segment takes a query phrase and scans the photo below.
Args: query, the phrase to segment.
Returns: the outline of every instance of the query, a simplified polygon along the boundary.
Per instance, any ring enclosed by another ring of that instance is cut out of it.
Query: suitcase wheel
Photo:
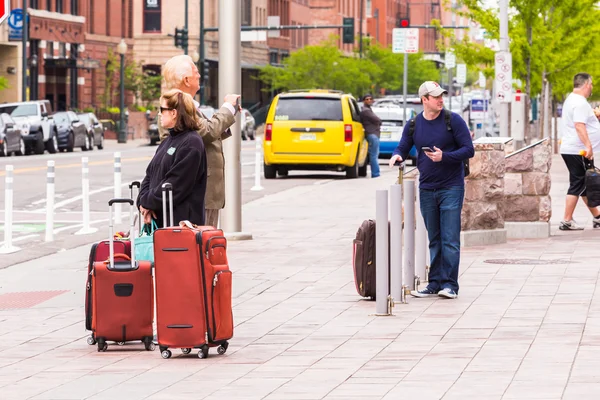
[[[148,351],[154,351],[155,349],[155,344],[152,342],[148,343],[145,343],[145,349]]]
[[[126,343],[123,341],[119,341],[121,342],[117,342],[116,341],[117,345],[122,346]]]
[[[87,344],[90,345],[94,345],[96,344],[96,340],[95,339],[93,336],[94,335],[90,335],[87,339]]]
[[[186,355],[190,354],[192,349],[190,348],[182,348],[181,350],[184,355]]]
[[[209,349],[207,345],[203,345],[198,353],[198,358],[203,359],[208,357],[208,355]]]
[[[225,354],[227,350],[227,344],[224,344],[219,346],[218,345],[217,352],[220,356],[221,355]]]
[[[170,350],[165,350],[161,352],[161,355],[163,359],[169,359],[172,355],[172,354]]]
[[[108,346],[108,345],[105,341],[99,340],[98,343],[98,352],[105,352],[107,350]]]

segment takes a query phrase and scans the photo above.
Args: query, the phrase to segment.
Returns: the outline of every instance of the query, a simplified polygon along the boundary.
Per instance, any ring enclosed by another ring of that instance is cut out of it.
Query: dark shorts
[[[588,161],[583,156],[579,155],[561,154],[569,172],[569,180],[570,184],[567,193],[569,195],[579,196],[586,197],[585,176],[586,170],[588,165]]]

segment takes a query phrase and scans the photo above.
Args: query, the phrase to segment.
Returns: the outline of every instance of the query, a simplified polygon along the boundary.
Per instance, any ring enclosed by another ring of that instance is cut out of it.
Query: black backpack
[[[444,109],[444,113],[447,130],[452,135],[451,118],[452,113],[450,110]],[[409,122],[410,126],[409,127],[408,135],[412,137],[414,135],[416,124],[415,118],[412,118]],[[469,163],[469,159],[465,159],[467,160],[463,160],[464,168],[464,176],[467,177],[470,173]]]

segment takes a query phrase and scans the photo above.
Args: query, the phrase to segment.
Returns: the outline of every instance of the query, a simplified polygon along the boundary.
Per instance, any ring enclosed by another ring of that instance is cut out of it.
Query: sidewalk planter
[[[550,236],[550,220],[552,212],[550,193],[551,183],[550,169],[552,160],[552,150],[550,141],[546,138],[536,142],[520,150],[506,155],[505,196],[505,216],[506,226],[509,238],[546,238]]]
[[[504,144],[500,143],[492,144],[474,144],[475,154],[470,161],[470,174],[465,180],[465,196],[462,213],[462,220],[461,245],[465,247],[504,243],[507,241],[507,232],[504,225],[505,206],[504,195],[505,155]]]

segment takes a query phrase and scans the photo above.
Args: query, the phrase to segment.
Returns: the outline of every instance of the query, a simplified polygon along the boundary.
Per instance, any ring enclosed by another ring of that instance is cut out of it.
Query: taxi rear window
[[[274,120],[277,121],[315,120],[326,121],[343,121],[342,108],[342,104],[339,98],[300,97],[296,98],[284,97],[278,99]]]

